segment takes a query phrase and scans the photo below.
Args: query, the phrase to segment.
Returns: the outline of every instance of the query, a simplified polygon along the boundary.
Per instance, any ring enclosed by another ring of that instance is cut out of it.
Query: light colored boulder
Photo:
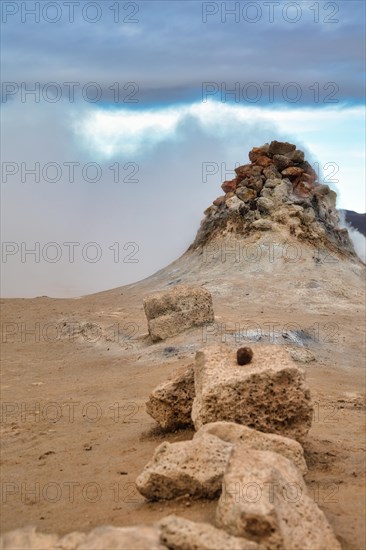
[[[194,439],[202,438],[208,435],[213,435],[228,443],[240,446],[247,449],[272,451],[280,454],[291,460],[304,476],[307,472],[307,467],[302,446],[296,440],[274,434],[264,433],[236,423],[223,422],[216,422],[203,425],[194,435]]]
[[[159,523],[161,530],[161,541],[171,550],[261,550],[265,548],[252,541],[242,538],[234,537],[219,529],[207,523],[198,523],[174,515],[170,515],[162,519]]]
[[[208,346],[196,353],[195,378],[195,396],[192,408],[192,418],[196,431],[204,424],[221,420],[239,423],[264,432],[274,433],[302,441],[310,428],[312,419],[312,408],[310,400],[310,392],[305,382],[304,371],[297,366],[281,346],[271,345],[255,345],[252,362],[244,366],[238,366],[236,358],[236,351],[231,349],[226,344]]]
[[[222,493],[217,507],[216,518],[218,525],[234,536],[245,537],[260,543],[268,550],[340,550],[340,546],[333,533],[323,513],[309,496],[303,479],[293,462],[278,454],[267,451],[247,450],[237,446],[233,453],[224,477]]]
[[[130,527],[121,528],[111,527],[100,527],[95,529],[86,535],[84,539],[79,545],[75,547],[75,550],[129,550],[133,549],[140,550],[165,550],[166,548],[160,541],[160,529],[155,526],[149,526],[141,525]],[[61,541],[65,546],[65,541]]]
[[[41,533],[37,533],[35,527],[28,527],[23,529],[19,529],[8,533],[3,536],[0,547],[4,550],[104,550],[168,550],[160,541],[161,532],[158,526],[146,526],[142,525],[123,528],[119,528],[108,526],[96,528],[89,533],[73,532],[68,534],[61,538],[56,535],[48,535]]]
[[[208,436],[201,439],[172,443],[164,442],[156,448],[153,457],[136,480],[136,487],[142,495],[151,500],[174,499],[183,495],[189,495],[195,498],[215,498],[220,494],[223,475],[233,446],[225,442],[214,436]]]
[[[48,550],[56,548],[56,545],[58,541],[58,536],[54,534],[45,534],[36,532],[36,528],[32,526],[29,526],[24,528],[19,529],[8,532],[1,536],[0,541],[0,548],[3,550]]]
[[[179,285],[168,291],[164,291],[153,294],[145,298],[143,302],[144,308],[148,323],[148,327],[150,335],[153,341],[159,341],[174,336],[187,329],[214,321],[214,315],[212,301],[212,297],[209,291],[201,287],[194,287],[183,285]]]
[[[288,199],[289,195],[292,191],[292,184],[287,178],[282,180],[280,184],[276,185],[277,186],[273,189],[272,198],[276,204],[280,205],[281,204],[287,199]]]
[[[237,196],[233,196],[226,201],[226,205],[230,211],[238,211],[243,204],[243,200],[242,200]]]
[[[194,366],[191,365],[172,380],[165,381],[152,391],[146,404],[146,409],[149,415],[156,420],[161,427],[168,430],[173,430],[178,428],[192,425],[191,412],[194,395]]]

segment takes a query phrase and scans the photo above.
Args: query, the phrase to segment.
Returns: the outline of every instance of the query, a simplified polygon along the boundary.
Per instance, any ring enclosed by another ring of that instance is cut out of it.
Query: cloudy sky
[[[2,1],[2,183],[2,295],[7,296],[76,296],[118,286],[148,276],[180,255],[193,240],[205,207],[220,193],[220,182],[231,177],[234,166],[247,162],[249,148],[276,139],[288,139],[304,150],[323,180],[338,191],[338,207],[365,212],[364,133],[364,89],[365,5],[363,1],[234,2],[166,1],[64,1],[36,2]]]

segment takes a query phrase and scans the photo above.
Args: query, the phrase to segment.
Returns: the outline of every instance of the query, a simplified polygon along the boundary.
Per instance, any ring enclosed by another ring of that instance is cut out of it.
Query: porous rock
[[[160,520],[159,525],[161,529],[161,541],[171,550],[264,550],[264,547],[252,541],[240,537],[234,537],[225,532],[207,523],[197,523],[181,517],[171,515]]]
[[[131,550],[132,548],[138,550],[167,550],[167,547],[160,542],[161,533],[159,526],[151,526],[139,525],[137,526],[120,528],[111,526],[99,527],[88,533],[74,532],[68,534],[60,538],[56,535],[50,535],[36,532],[35,527],[28,527],[7,533],[2,538],[0,547],[4,550],[105,550]]]
[[[242,204],[243,206],[243,201],[238,198],[238,196],[233,196],[233,197],[226,201],[226,204],[229,209],[233,211],[238,211],[241,206]]]
[[[247,450],[241,447],[236,447],[229,462],[224,478],[222,491],[217,508],[216,516],[217,524],[233,536],[244,537],[262,544],[267,550],[341,550],[340,545],[334,535],[324,514],[308,494],[303,478],[293,462],[279,454],[268,451]]]
[[[248,202],[256,198],[257,194],[255,190],[253,189],[242,186],[243,187],[238,187],[237,191],[236,189],[236,194],[241,201]]]
[[[269,150],[269,155],[284,155],[291,152],[296,150],[296,145],[288,143],[289,142],[279,142],[275,140],[270,143]]]
[[[263,196],[257,200],[257,206],[260,212],[270,212],[274,207],[274,202],[270,199]]]
[[[222,479],[233,445],[229,444],[214,436],[208,436],[202,439],[172,443],[164,442],[156,448],[153,457],[136,480],[136,487],[142,495],[151,500],[174,499],[183,495],[189,495],[194,498],[216,498],[221,490]]]
[[[274,163],[277,169],[281,172],[286,168],[293,165],[292,159],[291,161],[288,157],[289,156],[281,155],[274,155],[273,158]]]
[[[248,449],[272,451],[280,454],[293,461],[303,476],[307,473],[307,467],[302,446],[298,442],[293,439],[275,434],[266,433],[232,422],[219,421],[203,425],[194,435],[194,439],[205,437],[207,434],[216,436],[228,443],[241,446]]]
[[[194,287],[183,285],[179,285],[168,291],[164,291],[153,294],[145,298],[143,303],[145,312],[148,322],[148,327],[150,335],[153,341],[158,341],[174,336],[187,329],[195,326],[199,326],[213,321],[214,317],[212,297],[209,291],[200,287]]]
[[[191,411],[194,395],[194,366],[191,365],[171,380],[163,382],[152,391],[146,404],[146,409],[149,415],[163,428],[168,430],[172,430],[183,427],[192,426]]]
[[[237,365],[235,351],[230,349],[226,344],[208,346],[196,353],[195,376],[195,395],[192,408],[192,420],[197,430],[204,424],[221,420],[235,422],[263,431],[287,436],[302,441],[310,428],[312,419],[312,409],[309,390],[305,383],[304,371],[297,366],[281,346],[269,345],[256,345],[252,362],[244,368]]]

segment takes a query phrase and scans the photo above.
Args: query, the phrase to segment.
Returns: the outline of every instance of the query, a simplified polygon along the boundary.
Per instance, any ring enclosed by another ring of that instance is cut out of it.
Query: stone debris
[[[225,344],[208,346],[196,353],[195,380],[195,395],[192,408],[192,418],[196,431],[204,424],[221,420],[240,423],[260,431],[287,436],[302,441],[310,428],[313,414],[310,398],[310,392],[305,382],[304,371],[297,366],[281,346],[271,345],[258,345],[251,363],[244,368],[237,365],[236,353]]]
[[[245,365],[251,362],[251,361],[253,357],[253,352],[251,348],[247,347],[242,347],[237,350],[237,361],[238,365]]]
[[[61,537],[36,532],[36,527],[28,527],[7,533],[1,538],[0,549],[5,550],[120,550],[168,550],[160,541],[161,533],[159,526],[151,526],[139,525],[137,526],[120,528],[109,526],[96,528],[89,533],[73,532]]]
[[[336,207],[336,193],[327,186],[318,181],[317,173],[305,158],[304,152],[297,149],[296,145],[285,142],[273,141],[260,147],[254,147],[249,153],[250,163],[235,168],[236,177],[221,184],[225,194],[214,200],[211,208],[207,209],[196,238],[190,248],[195,249],[204,245],[227,230],[246,237],[254,231],[286,231],[292,236],[316,246],[322,245],[333,251],[352,257],[357,257],[346,229],[339,228],[340,219]],[[289,223],[290,211],[293,205],[301,206],[295,214],[296,220]],[[276,213],[281,209],[282,215]]]
[[[209,323],[214,321],[214,315],[211,293],[204,288],[179,285],[167,291],[162,291],[151,295],[145,298],[143,302],[144,308],[148,323],[149,334],[154,342],[162,340],[176,335],[189,328]]]
[[[315,360],[315,357],[313,353],[309,350],[305,348],[299,348],[297,349],[289,349],[289,353],[292,359],[301,363],[308,363]]]
[[[194,366],[191,365],[171,380],[164,382],[152,391],[146,404],[146,411],[163,429],[174,430],[179,428],[192,426],[191,412],[194,395]]]
[[[292,439],[279,435],[261,432],[233,422],[216,422],[206,424],[194,434],[194,439],[204,437],[207,435],[212,435],[217,437],[228,443],[248,449],[270,451],[280,454],[293,462],[303,476],[308,472],[303,449],[300,443]]]
[[[170,515],[158,522],[161,529],[161,541],[171,550],[264,550],[264,547],[252,541],[242,538],[232,536],[221,530],[207,523],[198,523],[174,515]]]
[[[293,462],[278,454],[267,451],[247,450],[241,447],[235,447],[224,477],[222,493],[219,500],[216,515],[217,524],[233,536],[248,538],[261,544],[268,550],[341,550],[341,547],[334,535],[323,513],[309,496],[303,479]]]
[[[215,498],[220,494],[223,475],[233,446],[214,436],[207,437],[194,440],[172,443],[165,442],[157,447],[151,460],[145,467],[143,471],[136,479],[136,485],[139,492],[149,500],[170,500],[184,495],[188,495],[194,498]]]

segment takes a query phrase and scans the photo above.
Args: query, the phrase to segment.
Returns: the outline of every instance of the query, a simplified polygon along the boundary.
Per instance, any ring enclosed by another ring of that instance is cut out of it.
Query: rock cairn
[[[297,149],[295,144],[273,141],[262,146],[253,148],[249,153],[250,163],[235,168],[236,177],[229,181],[224,181],[221,187],[224,194],[215,199],[210,207],[205,210],[205,217],[202,221],[195,240],[189,249],[195,249],[206,244],[215,237],[234,233],[238,235],[248,236],[254,231],[288,231],[290,235],[317,245],[322,245],[330,249],[349,256],[356,256],[346,228],[339,228],[340,217],[336,209],[336,193],[327,185],[319,183],[317,173],[305,158],[304,152]]]

